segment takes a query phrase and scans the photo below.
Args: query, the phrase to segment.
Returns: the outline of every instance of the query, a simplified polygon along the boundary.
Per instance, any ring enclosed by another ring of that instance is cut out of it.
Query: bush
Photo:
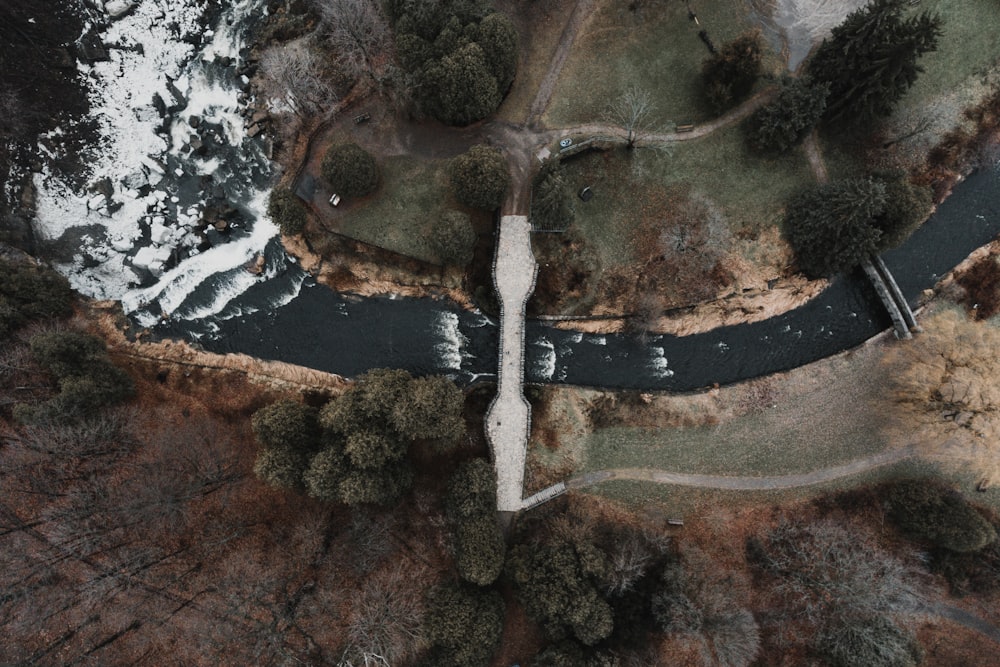
[[[433,225],[430,240],[441,262],[446,265],[465,266],[473,259],[474,247],[477,239],[477,235],[471,224],[469,216],[459,211],[449,210],[442,215],[440,220]]]
[[[320,433],[316,409],[294,401],[281,401],[257,410],[251,418],[251,424],[255,435],[262,446],[266,448],[285,449],[308,454],[314,453],[320,444]]]
[[[503,155],[498,149],[480,144],[473,146],[465,153],[453,159],[449,166],[449,176],[456,199],[466,206],[492,211],[499,207],[509,185],[510,177]]]
[[[307,220],[305,207],[299,199],[292,191],[286,188],[276,188],[269,194],[267,214],[280,228],[282,234],[289,235],[296,235],[301,233],[305,227]]]
[[[29,344],[32,355],[39,364],[56,378],[60,393],[39,405],[15,405],[14,417],[23,423],[55,423],[80,421],[91,417],[102,408],[128,399],[134,392],[132,381],[126,373],[114,366],[108,358],[104,342],[92,335],[69,331],[38,334],[30,339]]]
[[[374,191],[378,183],[378,171],[374,158],[366,151],[355,143],[332,145],[324,157],[321,168],[323,177],[329,184],[334,192],[346,197],[362,197]]]
[[[757,110],[747,121],[747,137],[752,148],[765,153],[780,154],[785,152],[804,141],[823,115],[829,90],[829,84],[814,84],[804,79],[784,78],[778,97],[771,103]]]
[[[429,595],[427,612],[424,622],[424,628],[428,638],[435,647],[433,664],[448,667],[486,667],[500,642],[504,616],[504,601],[496,591],[486,591],[459,584],[438,586]]]
[[[492,514],[496,509],[496,477],[493,467],[486,459],[474,458],[461,464],[449,480],[446,501],[447,512],[452,519],[457,522],[467,518]]]
[[[702,75],[706,98],[713,109],[719,114],[739,102],[750,93],[760,73],[761,57],[760,32],[756,30],[742,34],[734,40],[726,44],[715,54],[703,62]]]
[[[786,210],[785,233],[796,253],[800,268],[811,277],[828,277],[852,268],[878,250],[881,233],[874,220],[885,210],[886,200],[884,183],[867,178],[843,180],[815,186],[792,200]]]
[[[50,318],[67,317],[71,312],[73,293],[66,279],[51,269],[28,261],[16,261],[0,260],[0,340],[5,338],[16,329],[29,321]]]
[[[890,520],[905,533],[915,538],[928,541],[938,547],[957,552],[975,552],[996,540],[997,535],[992,525],[958,493],[929,480],[909,480],[893,484],[887,492]]]
[[[459,573],[463,580],[481,586],[487,586],[495,582],[503,570],[505,545],[502,533],[492,510],[489,514],[478,516],[461,521],[458,526],[456,544],[456,560]]]
[[[839,622],[835,621],[821,632],[817,641],[817,647],[824,659],[833,667],[914,667],[921,662],[923,655],[921,647],[911,632],[900,627],[888,617],[881,615],[872,615],[864,617],[847,619]]]

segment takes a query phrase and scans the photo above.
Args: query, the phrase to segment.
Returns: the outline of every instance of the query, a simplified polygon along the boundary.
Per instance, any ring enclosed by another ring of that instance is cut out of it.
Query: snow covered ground
[[[60,158],[62,127],[42,138],[39,150],[51,159],[34,180],[38,193],[35,229],[40,239],[75,244],[59,267],[78,290],[92,297],[118,300],[141,324],[152,325],[161,317],[204,317],[218,314],[248,287],[281,271],[272,260],[259,278],[242,269],[260,254],[278,231],[264,213],[271,166],[259,142],[246,136],[239,97],[245,82],[237,74],[248,24],[265,11],[262,0],[235,0],[213,26],[205,26],[205,0],[143,0],[127,11],[128,2],[113,0],[104,4],[110,20],[101,35],[109,54],[109,61],[78,65],[89,89],[92,123],[96,124],[98,140],[84,150],[85,175],[64,175],[51,164]],[[194,291],[214,278],[214,288],[201,290],[198,304],[185,303]],[[221,221],[221,234],[205,223]]]

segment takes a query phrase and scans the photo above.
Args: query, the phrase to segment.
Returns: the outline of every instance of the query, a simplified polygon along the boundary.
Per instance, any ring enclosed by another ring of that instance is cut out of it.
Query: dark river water
[[[247,292],[221,321],[183,323],[185,330],[160,329],[159,334],[197,337],[205,348],[217,352],[242,352],[259,358],[281,360],[351,377],[375,367],[400,367],[417,374],[447,373],[464,383],[494,377],[496,367],[497,323],[479,314],[465,312],[444,301],[428,299],[350,298],[306,280],[298,296],[281,306],[269,307],[271,295],[288,293],[283,281],[303,280],[302,272],[274,249],[271,260],[287,263],[277,278]],[[740,381],[800,366],[851,348],[891,326],[891,322],[861,273],[838,278],[818,297],[801,307],[761,322],[724,327],[705,333],[680,337],[670,335],[652,336],[644,341],[629,335],[594,335],[558,330],[537,321],[529,321],[526,334],[526,368],[528,380],[600,387],[683,391]],[[931,219],[902,246],[883,255],[910,304],[973,250],[1000,234],[1000,172],[979,171],[960,183]]]

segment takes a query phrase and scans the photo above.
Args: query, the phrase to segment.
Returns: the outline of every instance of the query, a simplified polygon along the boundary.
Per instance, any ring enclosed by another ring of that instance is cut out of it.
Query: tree
[[[429,2],[425,0],[393,0],[387,4],[387,11],[393,19],[399,60],[410,76],[414,96],[422,111],[447,124],[464,125],[483,119],[497,108],[514,78],[517,64],[517,32],[509,18],[497,12],[489,12],[486,3],[476,0],[447,0],[440,2]]]
[[[648,92],[634,86],[626,90],[624,94],[615,100],[606,112],[606,116],[609,121],[623,128],[627,134],[627,149],[633,149],[636,142],[646,130],[651,117],[655,112],[656,108]]]
[[[760,648],[760,630],[752,613],[739,604],[738,597],[747,595],[746,584],[733,573],[728,573],[724,576],[713,576],[714,566],[702,552],[689,548],[680,559],[671,559],[665,563],[651,601],[652,614],[661,630],[671,634],[685,635],[699,644],[701,661],[705,666],[746,667],[756,658]]]
[[[16,329],[33,320],[64,317],[70,315],[73,293],[68,282],[65,278],[50,268],[34,263],[26,259],[21,261],[0,259],[0,332],[1,341]]]
[[[817,642],[819,651],[824,659],[833,667],[915,667],[922,661],[923,653],[921,646],[911,631],[900,627],[890,618],[878,615],[870,615],[845,619],[833,619],[822,631]]]
[[[255,436],[264,448],[283,449],[310,454],[314,453],[320,445],[320,433],[316,409],[295,401],[286,400],[277,402],[257,410],[250,419]]]
[[[874,220],[885,210],[886,199],[884,183],[869,178],[854,178],[815,186],[792,200],[786,209],[785,234],[796,253],[800,268],[813,277],[831,276],[855,266],[878,250],[881,233]]]
[[[745,33],[725,45],[715,54],[704,61],[702,68],[702,78],[706,97],[710,105],[716,113],[721,113],[746,97],[752,89],[760,73],[761,55],[760,34],[759,29]]]
[[[757,110],[747,121],[747,137],[751,147],[762,152],[774,154],[781,154],[802,143],[819,121],[825,111],[830,87],[828,82],[815,84],[807,79],[786,77],[782,80],[780,92],[775,100]]]
[[[504,617],[504,601],[498,592],[479,589],[461,584],[444,584],[433,589],[429,596],[424,624],[425,632],[434,647],[433,664],[445,667],[486,667],[500,642]]]
[[[429,376],[411,380],[406,392],[393,408],[391,415],[391,423],[398,433],[411,440],[435,439],[447,442],[455,442],[465,433],[465,423],[463,418],[464,394],[450,379],[444,376]]]
[[[333,191],[347,197],[362,197],[374,191],[378,184],[379,174],[374,158],[366,151],[355,143],[331,145],[324,157],[321,167],[323,177],[329,184]]]
[[[283,235],[296,235],[301,233],[305,227],[307,221],[306,210],[301,201],[287,188],[275,188],[269,195],[267,212],[272,221],[278,224]]]
[[[338,98],[333,88],[323,77],[324,62],[306,42],[297,41],[288,43],[272,45],[261,54],[259,64],[264,87],[269,94],[266,98],[276,100],[280,106],[291,106],[296,115],[303,117],[332,114],[336,109]]]
[[[879,249],[884,250],[898,246],[929,216],[932,206],[932,191],[930,187],[912,184],[904,172],[884,172],[874,174],[885,184],[886,200],[884,211],[874,219],[875,226],[881,231]]]
[[[510,183],[510,175],[502,153],[498,149],[482,144],[478,144],[473,146],[465,153],[453,159],[449,165],[448,172],[452,188],[457,200],[466,206],[491,211],[499,207]]]
[[[354,79],[366,74],[372,81],[378,83],[384,70],[391,61],[391,33],[388,23],[377,2],[373,0],[313,0],[321,21],[320,31],[324,34],[326,41],[335,54],[339,65]]]
[[[1000,347],[1000,332],[995,328],[969,319],[961,312],[946,310],[922,321],[924,332],[910,344],[888,350],[885,362],[892,383],[886,406],[892,419],[887,425],[888,434],[901,442],[917,444],[923,456],[944,461],[951,467],[970,472],[987,481],[1000,480],[1000,457],[997,452],[1000,441],[1000,357],[996,352]]]
[[[509,576],[515,585],[517,596],[531,616],[538,621],[552,638],[561,639],[570,635],[589,647],[611,635],[613,628],[613,615],[610,607],[597,590],[589,573],[592,569],[586,552],[578,552],[570,542],[559,541],[550,545],[518,545],[512,549],[508,562]]]
[[[344,452],[354,467],[368,470],[381,468],[389,463],[399,461],[405,456],[407,449],[405,441],[384,432],[360,430],[349,434],[345,439]]]
[[[957,492],[931,480],[907,480],[890,485],[888,489],[889,518],[905,533],[915,538],[928,541],[938,547],[957,552],[968,552],[977,551],[996,540],[998,536],[992,525]]]
[[[497,88],[503,95],[508,90],[515,77],[518,62],[518,33],[510,18],[501,12],[493,12],[484,17],[478,27],[478,42],[486,55],[493,75],[497,82]]]
[[[532,224],[535,229],[556,230],[564,230],[572,224],[575,216],[571,194],[560,160],[549,160],[542,167],[534,179],[530,214]]]
[[[94,416],[99,409],[128,399],[134,393],[134,386],[129,376],[110,362],[103,341],[91,335],[72,331],[57,331],[34,335],[29,341],[30,351],[36,362],[55,377],[60,389],[57,395],[37,405],[19,404],[15,406],[14,417],[22,423],[51,423],[84,420]]]
[[[890,114],[901,97],[913,85],[922,69],[916,62],[924,54],[936,50],[942,23],[940,17],[926,12],[904,19],[904,3],[900,0],[874,0],[865,6],[852,12],[819,47],[809,63],[808,70],[814,81],[829,84],[830,94],[825,116],[830,120],[853,125],[860,125]]]
[[[265,447],[260,450],[255,461],[253,469],[258,478],[272,486],[288,490],[299,490],[304,488],[303,474],[310,464],[310,460],[307,454],[303,451],[282,447]]]
[[[616,656],[608,653],[595,651],[591,648],[582,646],[578,643],[571,640],[566,640],[549,646],[536,656],[531,664],[544,665],[548,667],[619,667],[621,663]]]
[[[338,502],[342,500],[340,485],[348,469],[342,449],[334,445],[323,450],[311,458],[307,468],[302,474],[302,481],[309,495],[320,500]]]
[[[482,119],[491,113],[499,106],[502,96],[482,48],[474,42],[465,45],[426,66],[419,75],[417,92],[424,110],[438,120],[449,125],[463,126]]]
[[[465,266],[473,259],[474,247],[477,239],[477,235],[471,224],[469,216],[461,211],[453,210],[448,210],[441,215],[439,220],[433,223],[430,240],[441,262],[446,265]]]
[[[875,546],[871,536],[857,529],[849,530],[827,519],[809,523],[795,523],[785,520],[771,530],[764,541],[748,541],[748,560],[756,563],[774,581],[767,587],[770,591],[783,597],[788,605],[785,615],[803,620],[818,627],[834,616],[866,616],[913,612],[921,598],[915,583],[915,574],[909,566]]]
[[[505,543],[492,508],[490,513],[461,520],[457,527],[456,540],[456,560],[458,571],[463,580],[481,586],[487,586],[495,582],[503,570],[504,562]]]

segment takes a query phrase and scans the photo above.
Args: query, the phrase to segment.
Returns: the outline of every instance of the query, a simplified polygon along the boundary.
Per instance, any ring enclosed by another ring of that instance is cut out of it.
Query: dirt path
[[[869,470],[915,457],[916,453],[914,446],[883,451],[873,456],[855,460],[845,464],[800,474],[766,477],[743,477],[678,473],[652,469],[628,468],[597,471],[576,476],[567,481],[566,486],[571,489],[581,488],[612,480],[634,480],[710,489],[751,491],[780,490],[809,486],[865,472]]]
[[[578,0],[576,5],[564,29],[549,69],[540,85],[530,108],[526,124],[532,127],[538,122],[550,103],[554,89],[573,44],[579,31],[593,7],[594,0]]]
[[[959,607],[939,602],[923,604],[918,610],[957,624],[980,634],[999,644],[1000,644],[1000,628],[994,625],[986,620]]]

